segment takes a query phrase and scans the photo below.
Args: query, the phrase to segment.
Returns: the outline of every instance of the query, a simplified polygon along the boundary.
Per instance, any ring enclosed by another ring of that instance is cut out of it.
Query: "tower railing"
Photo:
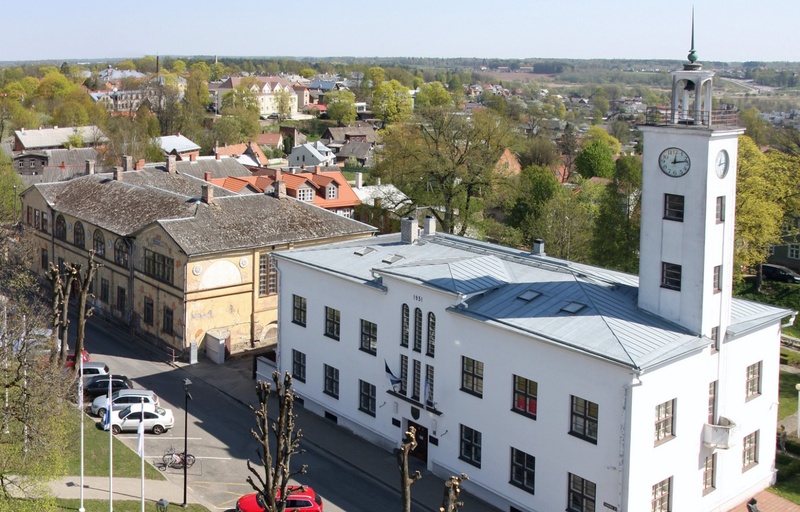
[[[736,128],[742,126],[739,117],[739,110],[727,109],[697,112],[693,110],[675,110],[664,107],[650,107],[646,111],[645,125],[656,126],[678,126],[712,128]]]

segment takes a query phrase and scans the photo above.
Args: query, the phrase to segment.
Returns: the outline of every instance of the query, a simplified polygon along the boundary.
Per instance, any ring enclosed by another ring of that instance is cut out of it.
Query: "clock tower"
[[[694,50],[694,28],[692,28],[692,48],[683,69],[672,71],[672,96],[670,108],[648,108],[646,124],[641,129],[643,136],[643,172],[638,306],[643,309],[670,320],[697,334],[712,338],[718,346],[730,321],[732,286],[738,136],[745,132],[738,126],[738,115],[730,110],[712,110],[712,71],[703,70]]]

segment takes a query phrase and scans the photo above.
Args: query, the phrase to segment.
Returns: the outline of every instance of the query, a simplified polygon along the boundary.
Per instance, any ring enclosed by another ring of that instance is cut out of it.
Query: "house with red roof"
[[[238,144],[219,146],[215,147],[213,151],[213,155],[228,156],[235,158],[241,163],[246,166],[265,167],[268,165],[268,159],[257,143],[248,142]]]

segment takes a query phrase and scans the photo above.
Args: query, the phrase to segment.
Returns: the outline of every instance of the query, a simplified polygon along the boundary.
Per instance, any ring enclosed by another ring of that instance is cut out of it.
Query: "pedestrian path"
[[[182,496],[183,488],[167,480],[145,480],[145,502],[154,503],[163,497]],[[137,478],[113,478],[113,501],[133,500],[137,501],[141,500],[141,480]],[[50,490],[55,497],[65,499],[79,499],[81,489],[79,476],[71,476],[52,481],[50,485]],[[84,486],[83,490],[84,500],[109,500],[109,477],[84,477]],[[210,510],[215,509],[188,493],[187,499],[191,503],[200,503]],[[181,503],[172,503],[171,505],[181,505]]]

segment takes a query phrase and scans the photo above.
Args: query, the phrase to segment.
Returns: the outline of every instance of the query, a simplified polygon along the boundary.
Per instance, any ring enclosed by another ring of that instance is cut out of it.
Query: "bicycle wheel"
[[[165,469],[171,466],[172,462],[172,455],[168,453],[163,456],[162,460],[164,468]]]
[[[193,454],[189,454],[185,456],[185,461],[187,465],[187,467],[191,467],[195,462],[195,456],[191,455]]]

